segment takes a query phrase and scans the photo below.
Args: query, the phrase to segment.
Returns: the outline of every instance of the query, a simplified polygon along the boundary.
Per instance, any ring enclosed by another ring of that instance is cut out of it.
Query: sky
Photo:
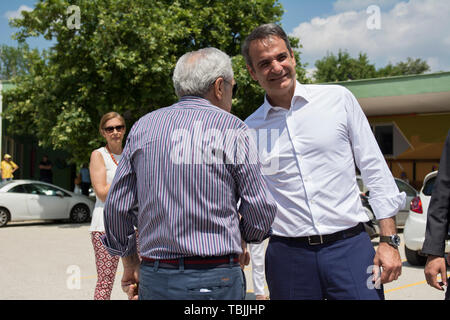
[[[307,63],[308,72],[313,73],[315,61],[330,53],[337,53],[340,49],[348,51],[351,56],[355,57],[361,52],[366,53],[370,61],[378,68],[390,63],[394,64],[405,60],[409,57],[422,59],[428,62],[432,72],[450,71],[450,0],[279,0],[285,10],[281,23],[287,34],[300,38],[302,46],[300,58],[303,63]],[[31,10],[37,0],[1,0],[0,5],[0,44],[17,45],[16,41],[11,39],[11,35],[16,31],[8,25],[8,19],[19,15],[21,10]],[[48,46],[48,42],[42,39],[31,39],[27,41],[32,48],[36,47],[42,49]]]

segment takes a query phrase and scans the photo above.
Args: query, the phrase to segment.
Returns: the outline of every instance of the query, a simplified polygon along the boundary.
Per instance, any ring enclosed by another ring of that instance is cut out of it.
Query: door
[[[29,212],[27,205],[29,196],[23,186],[24,185],[16,185],[10,189],[6,192],[2,194],[0,202],[0,206],[4,207],[8,209],[11,215],[11,221],[22,220],[28,220],[33,219]]]
[[[68,202],[67,197],[64,197],[65,193],[55,187],[39,183],[32,183],[24,185],[28,193],[32,195],[28,202],[28,209],[32,216],[33,216],[37,219],[65,219],[69,217],[68,208]]]

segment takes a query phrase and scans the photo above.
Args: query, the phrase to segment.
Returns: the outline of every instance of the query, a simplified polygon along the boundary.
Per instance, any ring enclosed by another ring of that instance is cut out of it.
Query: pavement
[[[6,227],[0,229],[0,282],[2,290],[0,290],[0,300],[92,300],[96,281],[96,271],[92,246],[88,224],[75,224],[48,222],[9,223]],[[384,286],[386,300],[440,300],[444,299],[444,293],[430,287],[426,283],[422,267],[411,266],[406,261],[404,253],[404,245],[399,249],[403,260],[402,276],[398,280]],[[111,300],[127,300],[126,295],[122,292],[119,284],[123,269],[120,262]],[[247,300],[255,299],[251,277],[251,264],[245,268],[247,283]],[[378,238],[372,240],[375,248],[378,244]],[[267,284],[265,290],[268,295]]]

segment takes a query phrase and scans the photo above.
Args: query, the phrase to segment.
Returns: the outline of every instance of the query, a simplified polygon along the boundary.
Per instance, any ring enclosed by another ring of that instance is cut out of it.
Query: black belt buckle
[[[321,235],[317,235],[313,236],[308,236],[308,241],[309,245],[320,245],[324,243],[323,236]]]

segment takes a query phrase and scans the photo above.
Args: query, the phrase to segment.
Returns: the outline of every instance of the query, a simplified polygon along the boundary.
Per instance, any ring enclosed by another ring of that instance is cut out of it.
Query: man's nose
[[[281,72],[282,72],[283,68],[282,64],[279,61],[275,60],[272,63],[272,71],[273,73],[277,73],[277,74]]]

